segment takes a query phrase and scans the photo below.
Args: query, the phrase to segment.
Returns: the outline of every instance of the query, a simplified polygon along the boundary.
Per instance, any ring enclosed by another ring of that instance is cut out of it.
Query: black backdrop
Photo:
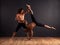
[[[11,36],[14,31],[15,31],[17,24],[15,20],[15,15],[17,11],[17,9],[23,7],[25,10],[26,8],[26,4],[25,6],[26,2],[30,3],[31,6],[33,11],[34,11],[34,16],[37,22],[41,22],[41,23],[50,25],[51,26],[55,26],[56,28],[56,30],[51,30],[44,28],[43,28],[36,26],[34,29],[34,36],[39,36],[37,37],[42,36],[60,36],[60,0],[1,0],[1,9],[0,22],[0,36]],[[18,31],[17,36],[25,36],[25,31],[24,33],[23,29],[22,29]],[[26,15],[26,20],[27,18],[28,22],[32,22],[31,21],[30,15]]]

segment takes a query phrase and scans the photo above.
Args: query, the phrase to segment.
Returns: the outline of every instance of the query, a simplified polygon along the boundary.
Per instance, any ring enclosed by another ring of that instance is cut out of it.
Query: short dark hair
[[[19,8],[17,12],[18,13],[20,13],[23,9],[24,8]]]

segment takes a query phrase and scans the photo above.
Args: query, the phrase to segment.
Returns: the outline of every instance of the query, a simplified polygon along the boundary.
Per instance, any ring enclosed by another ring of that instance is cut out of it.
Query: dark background
[[[54,36],[52,37],[56,36],[59,37],[60,35],[60,0],[1,0],[1,9],[0,22],[0,36],[11,36],[12,34],[15,30],[17,26],[17,22],[15,21],[15,17],[17,10],[17,9],[23,7],[26,11],[26,5],[25,5],[27,2],[31,5],[32,9],[34,12],[34,16],[37,22],[43,23],[44,24],[48,24],[48,25],[56,27],[56,30],[52,30],[44,28],[43,28],[36,26],[34,29],[34,36],[39,36],[37,37],[44,36]],[[24,36],[22,37],[26,36],[24,31],[22,30],[24,29],[22,29],[18,31],[17,36]],[[32,22],[31,21],[30,15],[26,15],[26,19],[28,19],[28,22]]]

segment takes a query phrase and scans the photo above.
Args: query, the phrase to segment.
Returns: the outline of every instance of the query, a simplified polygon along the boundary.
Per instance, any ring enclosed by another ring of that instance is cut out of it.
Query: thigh
[[[22,25],[20,24],[18,24],[16,28],[16,32],[20,29]]]
[[[26,29],[27,27],[25,23],[24,24],[23,22],[22,27]]]
[[[36,25],[36,24],[32,22],[33,23],[28,24],[28,29],[33,30],[33,29]]]

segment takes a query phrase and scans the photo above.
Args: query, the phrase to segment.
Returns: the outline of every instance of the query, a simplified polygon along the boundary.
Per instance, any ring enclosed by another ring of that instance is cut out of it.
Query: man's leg
[[[33,35],[33,30],[28,30],[27,35],[27,39],[30,39],[28,40],[32,39]]]
[[[12,37],[13,38],[16,34],[19,29],[20,27],[21,29],[21,25],[19,24],[18,24],[15,32],[13,32]]]
[[[33,30],[31,30],[30,33],[30,40],[33,36]]]

